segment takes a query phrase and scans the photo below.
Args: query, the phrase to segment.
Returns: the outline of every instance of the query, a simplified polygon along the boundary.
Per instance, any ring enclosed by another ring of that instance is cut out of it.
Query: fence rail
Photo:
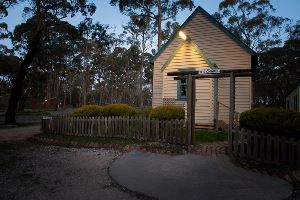
[[[295,167],[300,168],[300,140],[296,140],[292,138],[288,139],[284,137],[274,136],[267,134],[255,132],[247,131],[244,129],[239,129],[237,127],[229,137],[233,139],[231,144],[233,154],[242,158],[247,158],[265,162],[273,163],[278,164],[283,164],[291,167]]]
[[[113,137],[120,138],[129,138],[141,140],[146,140],[163,142],[167,142],[177,144],[187,144],[187,137],[186,122],[184,119],[180,120],[175,120],[163,121],[155,119],[146,118],[142,117],[79,117],[59,116],[42,118],[42,131],[45,133],[69,135],[82,136],[100,137],[113,138]]]

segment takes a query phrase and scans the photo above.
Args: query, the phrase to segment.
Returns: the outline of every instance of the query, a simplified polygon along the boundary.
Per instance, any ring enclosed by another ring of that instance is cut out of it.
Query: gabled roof
[[[153,60],[155,60],[176,37],[179,31],[186,27],[187,24],[199,13],[203,14],[206,18],[216,26],[218,27],[226,34],[236,42],[251,55],[255,55],[256,57],[256,52],[253,50],[236,36],[220,23],[206,11],[201,7],[199,5],[195,10],[187,19],[181,26],[171,37],[159,50],[154,57]]]
[[[164,64],[161,69],[161,71],[162,73],[165,69],[172,61],[176,55],[177,53],[186,42],[190,43],[192,47],[202,58],[210,68],[217,68],[216,64],[212,63],[205,55],[203,52],[193,40],[189,38],[188,40],[184,41],[182,41],[172,54]]]

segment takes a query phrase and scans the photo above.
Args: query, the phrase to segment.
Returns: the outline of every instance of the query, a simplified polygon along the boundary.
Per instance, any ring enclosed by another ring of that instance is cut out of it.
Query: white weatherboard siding
[[[235,41],[200,12],[198,12],[182,29],[201,50],[210,61],[215,64],[221,69],[251,69],[251,55]],[[177,98],[177,82],[171,77],[166,76],[167,72],[186,68],[195,67],[196,70],[209,67],[196,51],[191,51],[192,47],[187,43],[179,50],[172,61],[162,73],[161,72],[162,67],[170,57],[180,44],[183,41],[177,36],[163,51],[156,59],[154,63],[153,107],[155,107],[162,104],[162,98]],[[196,123],[207,124],[211,124],[213,121],[214,112],[213,114],[213,98],[213,79],[196,80]],[[252,98],[252,81],[250,77],[236,78],[236,111],[240,113],[251,108]],[[219,101],[229,107],[229,78],[219,79]],[[229,109],[220,105],[219,119],[228,122]]]
[[[192,45],[187,42],[181,47],[175,56],[172,61],[163,72],[163,98],[177,98],[177,82],[174,77],[166,76],[168,72],[189,68],[194,68],[195,70],[199,70],[208,69],[208,65],[205,61],[199,54]],[[196,89],[195,122],[198,124],[213,124],[213,101],[212,90],[213,92],[212,83],[212,79],[203,79],[201,80],[196,80]]]

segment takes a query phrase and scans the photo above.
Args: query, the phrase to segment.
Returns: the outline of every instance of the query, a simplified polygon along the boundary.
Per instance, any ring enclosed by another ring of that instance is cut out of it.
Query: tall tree
[[[139,82],[140,104],[140,108],[144,108],[144,95],[143,91],[144,79],[145,57],[146,52],[151,48],[152,41],[153,35],[151,23],[150,18],[146,16],[141,16],[131,15],[130,17],[130,21],[123,27],[126,33],[124,34],[129,33],[129,37],[127,39],[128,44],[136,45],[141,53],[140,62]]]
[[[59,0],[61,1],[53,0],[30,0],[30,7],[26,7],[23,12],[29,17],[26,22],[17,27],[18,29],[18,34],[13,37],[24,38],[26,42],[26,44],[19,43],[18,45],[23,48],[23,52],[24,58],[21,64],[12,88],[5,119],[5,124],[15,124],[16,122],[15,118],[17,109],[17,106],[22,94],[23,88],[23,82],[29,71],[32,63],[37,54],[41,49],[41,44],[46,41],[50,39],[52,34],[59,29],[64,28],[66,33],[74,34],[73,28],[69,29],[69,24],[62,19],[69,17],[74,17],[76,13],[80,12],[84,16],[90,15],[94,13],[96,8],[94,4],[90,3],[86,0]],[[33,29],[26,29],[27,25],[31,25],[31,27],[36,27]],[[21,30],[24,26],[24,32]],[[50,28],[54,31],[49,31]]]
[[[254,101],[257,106],[262,105],[275,106],[279,106],[284,107],[286,97],[292,90],[296,88],[300,79],[300,27],[299,21],[290,31],[289,39],[285,41],[285,45],[282,47],[273,48],[260,54],[260,58],[258,66],[256,75],[256,79],[254,87]]]
[[[171,20],[175,20],[177,15],[179,11],[187,8],[191,10],[194,6],[194,0],[129,0],[131,1],[125,0],[111,0],[110,3],[114,6],[118,5],[121,12],[127,15],[133,15],[146,16],[153,20],[156,27],[157,39],[157,49],[161,49],[160,48],[162,44],[163,30],[163,23]]]
[[[263,51],[268,49],[279,45],[282,43],[281,39],[287,28],[289,24],[290,20],[288,18],[278,17],[271,14],[275,12],[275,9],[269,0],[222,0],[219,6],[219,12],[214,14],[215,18],[222,23],[238,37],[244,41],[248,45],[252,48],[258,51]]]
[[[80,48],[79,52],[80,52],[77,56],[77,61],[79,61],[78,65],[79,65],[82,77],[81,78],[82,84],[81,89],[82,87],[82,93],[83,99],[82,103],[84,106],[87,102],[87,95],[90,88],[94,81],[95,73],[95,69],[96,65],[94,65],[93,59],[95,58],[94,55],[103,48],[109,44],[110,37],[105,30],[109,27],[103,25],[99,23],[93,23],[92,18],[87,18],[79,24],[79,30],[82,36],[80,43]]]
[[[178,31],[180,27],[180,24],[177,22],[171,23],[173,22],[169,21],[165,24],[165,29],[163,30],[162,39],[162,43],[163,43],[167,42],[174,33],[176,33],[177,29]]]
[[[0,40],[6,39],[10,36],[10,32],[8,30],[8,24],[4,22],[1,22],[3,19],[3,18],[7,17],[8,13],[8,9],[16,4],[17,4],[18,0],[3,0],[1,1],[0,1],[0,36]],[[6,46],[2,44],[0,44],[0,54],[12,54],[12,51]]]

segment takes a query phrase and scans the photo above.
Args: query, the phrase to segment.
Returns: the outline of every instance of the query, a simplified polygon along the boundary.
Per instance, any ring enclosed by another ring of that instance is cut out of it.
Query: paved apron
[[[220,199],[225,200],[273,200],[285,198],[290,195],[292,188],[290,184],[280,179],[258,173],[251,172],[233,165],[226,156],[220,156],[214,157],[188,154],[186,155],[173,156],[134,151],[124,155],[115,161],[110,168],[110,175],[120,184],[131,190],[161,199],[184,200],[194,199],[205,200],[216,200]]]

